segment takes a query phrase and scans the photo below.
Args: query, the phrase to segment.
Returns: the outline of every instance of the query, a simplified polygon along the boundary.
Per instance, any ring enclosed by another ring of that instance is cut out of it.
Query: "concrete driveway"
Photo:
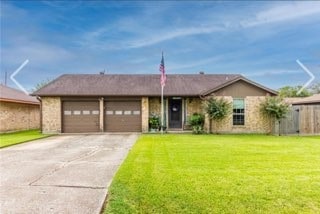
[[[0,198],[1,202],[0,207],[0,213],[88,213],[92,214],[100,212],[106,196],[108,187],[115,173],[130,149],[137,139],[138,134],[95,134],[91,135],[66,135],[56,136],[6,148],[0,150],[0,177],[1,183]]]

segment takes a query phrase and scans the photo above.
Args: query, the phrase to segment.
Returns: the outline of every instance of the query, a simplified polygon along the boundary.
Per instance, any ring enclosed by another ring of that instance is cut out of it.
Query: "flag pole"
[[[164,85],[161,85],[161,134],[163,134],[163,130],[164,131],[163,129],[164,125],[164,110],[163,101],[163,97]]]
[[[164,63],[163,50],[162,52],[162,57],[160,67],[159,69],[161,73],[161,78],[160,82],[161,86],[161,134],[163,134],[164,130],[163,131],[164,127],[164,101],[163,103],[164,99],[163,98],[164,88],[166,80],[165,71]]]

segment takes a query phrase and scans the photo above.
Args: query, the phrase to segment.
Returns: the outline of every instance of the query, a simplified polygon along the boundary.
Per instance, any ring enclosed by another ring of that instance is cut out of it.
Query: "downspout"
[[[35,97],[39,100],[40,104],[40,129],[41,133],[43,133],[42,120],[43,116],[42,111],[42,101],[40,97],[38,96]]]

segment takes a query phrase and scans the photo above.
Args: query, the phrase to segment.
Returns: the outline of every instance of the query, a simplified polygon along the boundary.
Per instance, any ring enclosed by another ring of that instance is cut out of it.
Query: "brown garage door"
[[[99,102],[97,101],[64,101],[63,104],[63,113],[62,111],[63,119],[63,132],[68,133],[94,132],[98,132],[99,130]]]
[[[105,102],[105,115],[104,119],[105,131],[110,132],[141,132],[141,101],[139,100],[140,101],[134,100],[136,101],[109,101]]]

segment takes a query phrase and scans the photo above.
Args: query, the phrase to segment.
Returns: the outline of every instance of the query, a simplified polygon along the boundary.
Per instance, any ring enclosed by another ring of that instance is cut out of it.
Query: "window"
[[[64,111],[64,115],[71,115],[71,111],[66,111],[68,110]]]
[[[90,115],[90,111],[88,110],[84,110],[82,111],[83,115]]]
[[[109,110],[107,110],[106,113],[108,115],[113,115],[113,111]]]
[[[92,115],[98,115],[99,114],[99,110],[93,110],[92,113]]]
[[[81,115],[81,111],[75,110],[73,112],[74,115]]]
[[[245,123],[245,110],[244,99],[233,99],[233,125],[244,125]]]
[[[118,115],[122,115],[122,111],[120,110],[118,110],[114,112],[116,113],[114,114]]]
[[[131,115],[131,111],[124,111],[124,115]]]
[[[136,110],[137,111],[133,111],[133,115],[140,115],[140,111]]]

